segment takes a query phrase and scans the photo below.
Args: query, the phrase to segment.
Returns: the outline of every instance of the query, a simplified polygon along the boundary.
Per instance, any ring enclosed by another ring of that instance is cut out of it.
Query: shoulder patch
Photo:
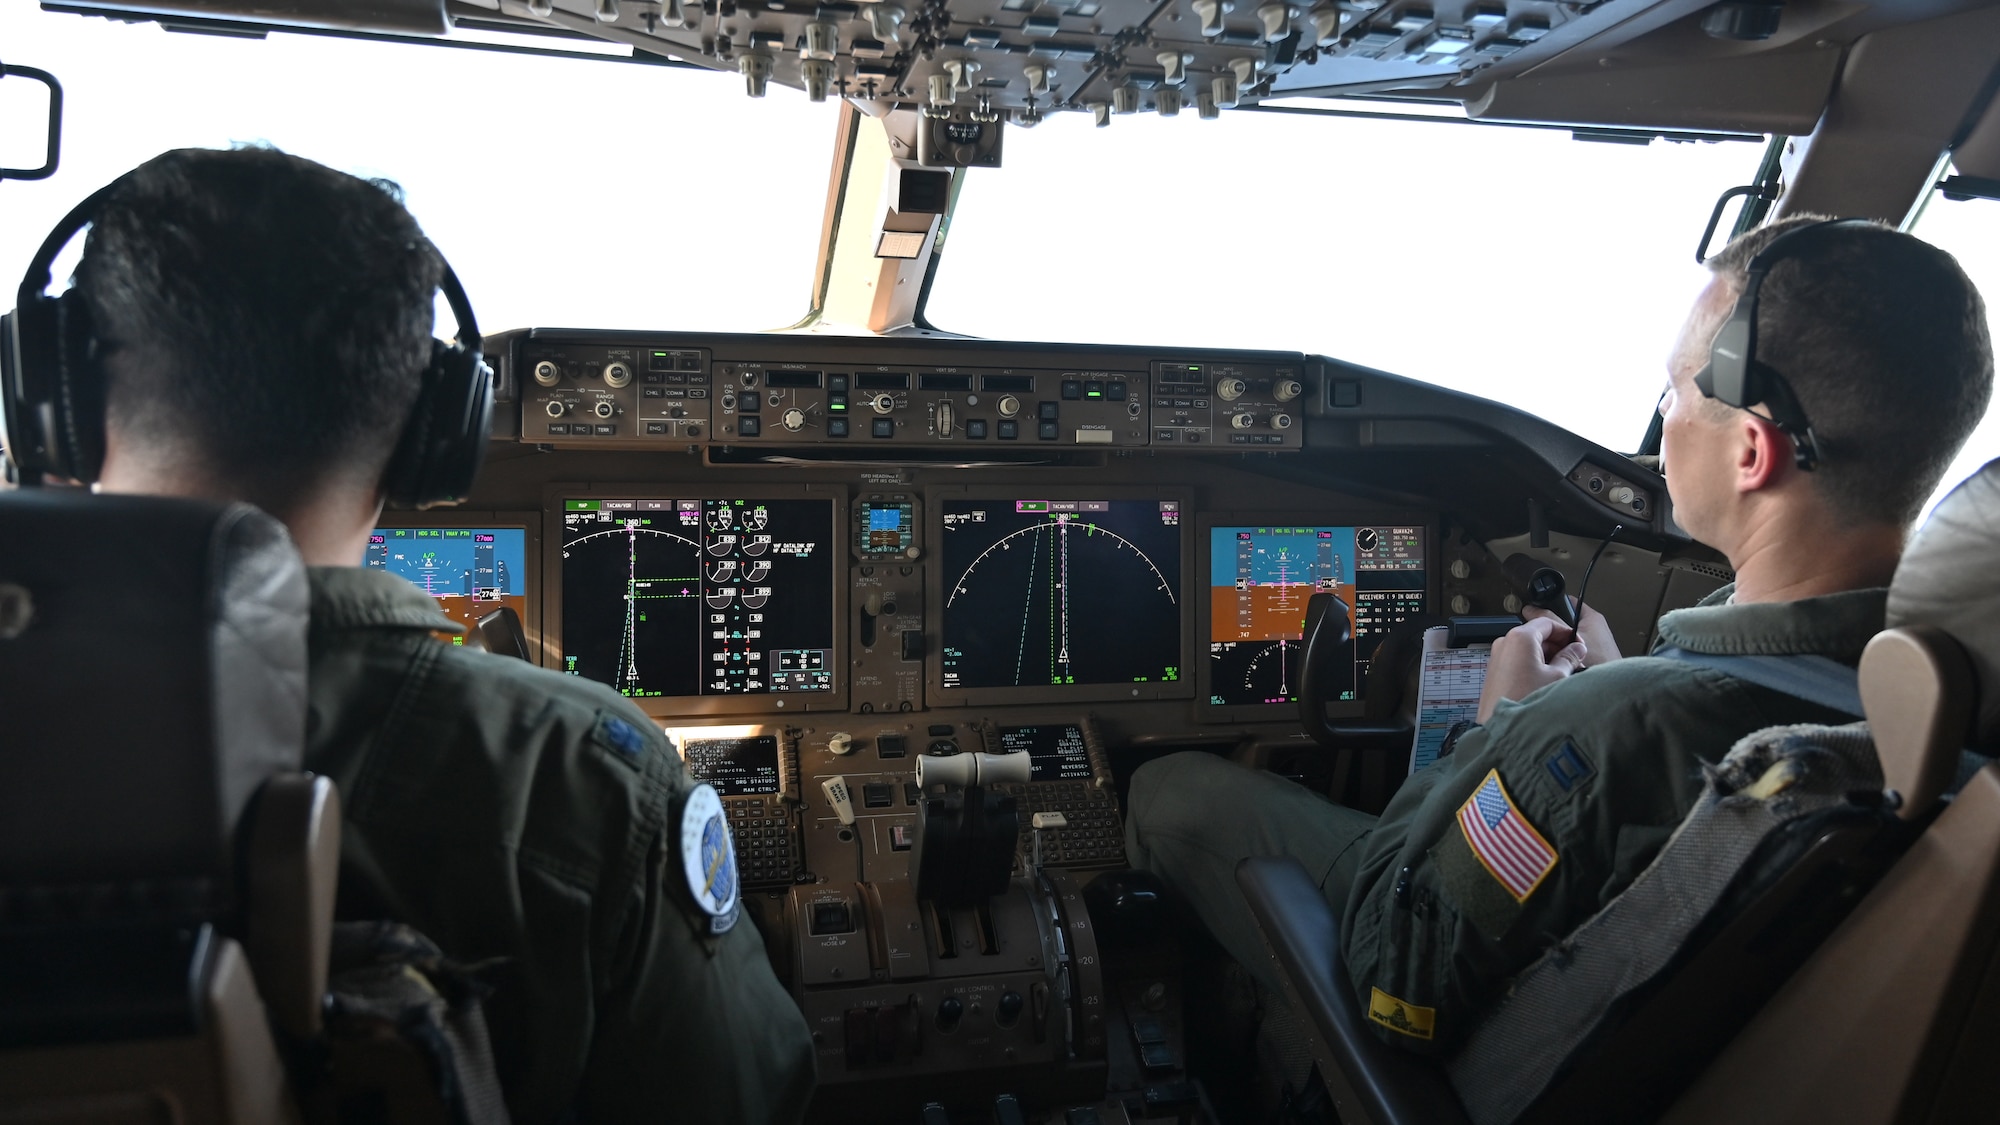
[[[1545,767],[1565,793],[1570,792],[1594,776],[1595,770],[1588,760],[1571,742],[1565,741],[1562,747],[1546,760]]]
[[[699,784],[691,790],[683,806],[680,827],[680,850],[689,890],[697,907],[708,916],[708,933],[721,934],[734,927],[739,915],[739,881],[736,859],[724,808],[715,790],[707,784]]]
[[[1488,872],[1519,902],[1525,902],[1558,862],[1558,853],[1513,804],[1496,769],[1492,769],[1457,812],[1457,819],[1468,846]]]
[[[624,720],[615,716],[605,715],[600,718],[597,731],[603,741],[611,748],[628,759],[635,762],[642,759],[646,752],[646,741],[642,732]]]
[[[1400,1034],[1423,1040],[1434,1039],[1435,1009],[1406,1002],[1377,988],[1371,988],[1368,1016],[1371,1022]]]

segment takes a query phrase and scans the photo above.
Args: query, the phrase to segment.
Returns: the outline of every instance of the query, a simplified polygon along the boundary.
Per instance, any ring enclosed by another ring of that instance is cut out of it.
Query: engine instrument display
[[[680,746],[690,777],[710,783],[722,797],[778,794],[783,788],[776,735],[689,739]]]
[[[941,681],[944,688],[1000,688],[1171,682],[1181,679],[1181,504],[1176,500],[950,499],[943,500],[942,564],[947,584],[943,598]]]
[[[1208,542],[1210,705],[1295,703],[1307,600],[1316,592],[1334,593],[1349,607],[1355,654],[1336,669],[1330,697],[1358,700],[1372,639],[1425,610],[1424,528],[1414,526],[1212,526]]]
[[[1003,726],[998,729],[1004,753],[1028,752],[1031,756],[1031,782],[1091,780],[1093,773],[1082,728],[1074,724],[1046,724],[1030,726]]]
[[[627,696],[639,698],[830,692],[834,690],[834,507],[827,499],[592,499],[564,500],[561,558],[561,670],[606,683]]]
[[[482,617],[503,606],[512,608],[522,621],[528,620],[526,530],[519,526],[468,527],[410,526],[374,528],[362,560],[365,567],[385,570],[407,580],[437,600],[443,612],[470,629]]]

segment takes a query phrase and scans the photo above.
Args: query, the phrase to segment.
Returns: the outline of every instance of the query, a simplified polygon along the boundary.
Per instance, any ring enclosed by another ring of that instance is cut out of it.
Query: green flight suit
[[[1717,760],[1745,735],[1767,726],[1852,719],[1712,670],[1655,658],[1635,657],[1603,665],[1496,708],[1490,722],[1461,736],[1452,754],[1405,783],[1379,819],[1337,806],[1290,783],[1204,755],[1176,755],[1146,765],[1133,778],[1127,845],[1135,865],[1155,870],[1180,890],[1221,944],[1267,986],[1274,985],[1260,939],[1232,879],[1235,864],[1249,855],[1292,854],[1300,858],[1342,918],[1343,954],[1352,982],[1385,1038],[1422,1051],[1448,1052],[1512,978],[1619,893],[1648,865],[1696,801],[1702,765]],[[1695,607],[1663,616],[1660,642],[1707,654],[1819,654],[1851,665],[1883,623],[1886,590],[1871,589],[1782,603],[1729,604],[1726,587]]]
[[[514,1122],[792,1122],[801,1118],[815,1081],[813,1045],[800,1011],[774,977],[755,926],[744,916],[719,936],[697,901],[681,857],[680,816],[694,785],[659,726],[603,685],[436,640],[433,630],[459,631],[430,598],[399,577],[362,568],[312,568],[307,767],[338,782],[344,805],[340,913],[343,918],[389,918],[415,926],[461,963],[504,957],[486,1010],[499,1071]]]

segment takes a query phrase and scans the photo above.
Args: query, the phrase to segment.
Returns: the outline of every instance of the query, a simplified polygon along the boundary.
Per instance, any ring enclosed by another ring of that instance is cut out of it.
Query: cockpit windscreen
[[[362,562],[367,567],[385,570],[407,580],[437,600],[442,611],[470,629],[482,617],[503,606],[513,609],[522,621],[529,621],[526,529],[518,526],[464,527],[410,526],[374,528]]]
[[[1334,671],[1329,698],[1357,701],[1367,658],[1378,638],[1398,623],[1426,612],[1425,529],[1417,526],[1343,526],[1271,524],[1211,526],[1208,538],[1208,701],[1212,706],[1295,703],[1307,600],[1315,593],[1332,593],[1349,607],[1355,654]]]
[[[564,499],[562,510],[560,667],[567,673],[597,679],[634,698],[819,693],[835,691],[834,508],[828,499],[591,499]]]
[[[943,500],[942,562],[946,578],[942,626],[942,687],[975,689],[1173,682],[1182,678],[1181,503],[1166,499],[951,499]]]

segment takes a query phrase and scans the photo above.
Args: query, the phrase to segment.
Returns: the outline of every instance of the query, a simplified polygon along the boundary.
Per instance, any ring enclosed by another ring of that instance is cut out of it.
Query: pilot
[[[406,580],[359,565],[384,499],[384,475],[429,361],[441,260],[389,184],[371,183],[271,149],[169,151],[128,174],[99,210],[73,281],[93,319],[108,381],[103,490],[251,502],[283,520],[311,570],[308,768],[334,778],[345,802],[340,915],[408,922],[462,963],[504,958],[486,1016],[513,1121],[791,1122],[801,1117],[815,1079],[812,1045],[800,1011],[775,979],[755,925],[712,910],[719,900],[683,860],[684,821],[704,803],[661,729],[610,688],[433,638],[460,628]]]
[[[1260,938],[1232,876],[1240,858],[1288,853],[1301,861],[1342,916],[1343,956],[1359,999],[1383,1038],[1423,1052],[1449,1052],[1517,973],[1634,882],[1696,802],[1702,769],[1751,731],[1778,724],[1851,722],[1849,716],[1697,663],[1654,655],[1622,660],[1603,616],[1587,608],[1575,632],[1541,611],[1494,644],[1477,726],[1459,738],[1450,756],[1408,780],[1377,820],[1287,782],[1198,752],[1173,755],[1142,766],[1131,784],[1127,847],[1134,861],[1176,887],[1218,942],[1268,988],[1273,986]],[[1714,275],[1689,314],[1670,359],[1663,413],[1663,467],[1676,518],[1692,537],[1725,553],[1737,573],[1734,584],[1659,620],[1659,644],[1695,654],[1817,655],[1851,667],[1883,623],[1886,591],[1910,526],[1989,404],[1994,364],[1983,302],[1950,255],[1884,226],[1800,218],[1748,233],[1708,263]],[[1711,346],[1749,288],[1753,264],[1769,268],[1751,303],[1765,393],[1737,407],[1712,397]]]

